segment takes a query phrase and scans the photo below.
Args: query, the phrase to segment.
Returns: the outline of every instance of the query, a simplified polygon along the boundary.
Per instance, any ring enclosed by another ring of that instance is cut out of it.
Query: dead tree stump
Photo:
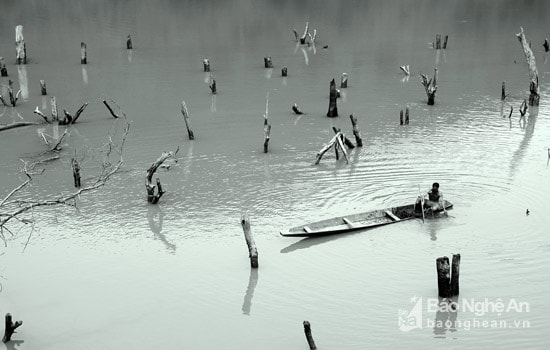
[[[272,61],[270,56],[268,57],[264,57],[264,67],[267,68],[273,68],[273,66]]]
[[[242,214],[241,219],[241,223],[249,253],[250,263],[252,268],[258,268],[258,253],[252,234],[251,230],[250,221],[246,214]]]
[[[336,88],[335,80],[333,78],[330,83],[329,102],[329,106],[327,114],[327,117],[336,117],[338,116],[337,103],[338,92]]]
[[[211,90],[212,94],[217,94],[217,90],[216,81],[213,77],[214,76],[210,75],[209,82],[209,87]]]
[[[314,350],[317,349],[316,345],[312,336],[311,330],[311,326],[309,321],[303,321],[304,331],[310,350]]]
[[[186,106],[185,101],[182,101],[181,105],[181,112],[183,116],[186,126],[188,133],[189,140],[194,140],[194,134],[191,128],[191,123],[189,118],[189,114]]]
[[[4,57],[0,57],[0,75],[3,77],[7,77],[8,75],[7,71]]]
[[[8,80],[8,93],[11,105],[14,107],[16,106],[16,103],[21,93],[21,90],[17,90],[19,91],[15,94],[14,95],[13,86],[13,82],[10,78],[10,80]]]
[[[443,49],[446,49],[447,47],[448,39],[448,35],[446,35],[444,41],[443,45]]]
[[[407,105],[405,112],[405,125],[408,125],[409,123],[409,108]]]
[[[361,134],[357,126],[357,118],[352,114],[350,114],[350,119],[352,124],[353,132],[356,142],[356,146],[358,147],[362,147],[363,145]]]
[[[505,81],[502,82],[501,93],[501,101],[504,101],[506,97],[505,88]]]
[[[160,179],[156,178],[156,186],[152,184],[152,178],[154,174],[161,164],[169,158],[174,157],[174,152],[163,152],[159,158],[155,162],[151,164],[147,171],[145,184],[148,202],[152,204],[157,204],[160,199],[165,192],[162,188],[160,181]],[[155,194],[155,187],[157,188],[157,192]]]
[[[434,48],[437,49],[441,49],[441,34],[436,34],[436,38]]]
[[[57,121],[59,120],[57,107],[56,102],[56,97],[54,96],[52,96],[50,100],[51,104],[51,107],[52,121]]]
[[[80,166],[78,161],[76,158],[72,158],[71,163],[72,170],[74,182],[74,186],[77,188],[79,188],[81,187],[81,183]]]
[[[282,69],[282,77],[287,77],[288,71],[287,65],[286,67],[285,65]]]
[[[27,62],[26,46],[24,41],[23,32],[23,26],[21,25],[17,25],[15,29],[15,33],[16,53],[16,64],[26,64]]]
[[[460,260],[460,254],[454,254],[452,261],[452,268],[449,262],[449,258],[445,256],[436,259],[436,265],[438,281],[438,294],[440,297],[447,298],[459,295],[459,282]]]
[[[87,64],[87,47],[85,43],[83,42],[81,42],[81,64]]]
[[[40,80],[41,94],[42,95],[47,95],[47,92],[45,80]]]
[[[427,104],[430,105],[434,105],[435,103],[435,97],[437,89],[437,78],[438,68],[435,68],[434,72],[434,76],[432,80],[429,76],[424,74],[421,74],[422,81],[422,85],[425,87],[425,91],[427,95],[428,99]]]
[[[268,153],[268,145],[270,140],[270,136],[271,124],[269,123],[268,116],[269,96],[269,92],[266,97],[266,103],[265,114],[263,115],[264,119],[264,153]]]
[[[404,125],[404,120],[403,115],[404,117],[403,110],[400,110],[400,118],[399,116],[400,120],[400,125]]]
[[[294,103],[294,105],[292,107],[293,112],[298,115],[306,114],[302,111],[301,111],[297,104],[298,103]]]
[[[543,46],[545,50],[545,52],[548,52],[550,50],[550,46],[549,42],[547,38],[546,37],[543,45]]]
[[[133,48],[131,36],[129,33],[127,36],[126,46],[127,44],[127,50],[132,50]]]
[[[516,34],[524,52],[525,58],[526,58],[529,70],[530,82],[530,87],[529,106],[539,106],[540,95],[539,94],[539,85],[538,70],[537,70],[535,57],[526,38],[522,27],[520,27],[520,33]]]
[[[10,341],[13,334],[16,333],[15,331],[18,327],[22,325],[23,321],[16,321],[15,324],[12,320],[12,317],[10,313],[5,314],[5,331],[2,342],[6,343]]]
[[[204,72],[210,72],[210,62],[208,58],[204,58],[206,59],[203,59],[203,68]]]
[[[347,88],[348,86],[348,77],[347,73],[343,72],[345,73],[342,73],[341,79],[341,83],[340,87],[343,88]]]

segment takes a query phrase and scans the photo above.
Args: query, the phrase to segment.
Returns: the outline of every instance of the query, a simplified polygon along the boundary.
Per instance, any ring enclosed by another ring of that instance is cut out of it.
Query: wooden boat
[[[422,217],[422,211],[415,211],[415,204],[394,207],[332,218],[297,226],[280,232],[281,236],[292,237],[309,237],[343,233],[359,230],[368,229],[412,219]],[[453,204],[443,199],[445,210],[453,208]],[[427,214],[425,210],[425,217],[432,217],[431,209]],[[435,213],[443,211],[443,207],[433,212]]]

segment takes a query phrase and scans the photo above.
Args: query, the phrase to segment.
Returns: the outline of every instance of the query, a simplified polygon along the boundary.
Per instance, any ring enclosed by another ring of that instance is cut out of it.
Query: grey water
[[[0,125],[24,120],[42,122],[33,112],[36,107],[49,115],[51,95],[56,97],[58,108],[74,113],[84,102],[90,102],[77,123],[69,128],[59,160],[49,163],[22,195],[27,199],[55,198],[74,191],[69,160],[75,154],[82,158],[83,186],[91,184],[102,158],[95,151],[122,133],[122,121],[113,119],[101,101],[113,101],[132,123],[123,153],[124,167],[102,188],[79,197],[77,208],[66,206],[38,208],[23,216],[34,224],[11,223],[0,257],[0,311],[24,322],[5,349],[229,349],[307,349],[302,322],[309,320],[318,349],[486,349],[547,349],[550,307],[547,298],[550,244],[547,208],[550,197],[548,154],[550,130],[548,55],[541,46],[548,34],[548,1],[113,1],[3,1],[0,28],[0,56],[5,57],[9,76],[0,78],[4,97],[9,78],[22,93],[16,107],[1,107]],[[278,231],[310,221],[409,203],[438,180],[445,198],[455,205],[446,216],[406,222],[352,234],[314,239],[293,239],[280,236]],[[25,180],[20,159],[34,161],[47,149],[39,133],[59,137],[67,127],[44,124],[0,131],[0,199]],[[434,309],[437,293],[435,258],[456,253],[462,255],[458,312]],[[541,87],[540,106],[520,121],[519,106],[529,92],[529,70],[516,35],[522,26],[535,54]],[[332,138],[334,125],[353,139],[349,114],[356,115],[365,146],[349,151],[349,163],[329,152],[314,166],[317,152]],[[144,186],[146,170],[163,152],[178,150],[177,163],[156,172],[166,192],[157,205],[147,204]],[[338,100],[339,117],[327,118],[329,82],[346,72],[350,80]],[[259,270],[251,270],[240,218],[247,213],[259,252]],[[27,65],[15,65],[15,25],[23,25],[28,58]],[[432,75],[438,67],[438,87],[435,106],[429,106],[419,74]],[[297,45],[292,28],[302,35],[306,21],[317,33],[315,45]],[[272,128],[268,154],[263,152],[263,126],[267,95]],[[180,109],[182,100],[187,104],[196,140],[189,141]],[[433,50],[436,34],[449,35],[447,50]],[[399,112],[410,106],[410,125],[399,125]],[[88,64],[80,65],[80,42],[87,43]],[[213,96],[208,86],[210,74],[216,79],[218,92]],[[211,73],[203,72],[202,59],[211,59]],[[46,80],[48,96],[41,96],[39,80]],[[307,114],[295,115],[290,108],[295,102]],[[275,68],[264,69],[263,58],[270,56]],[[504,102],[499,99],[503,80],[508,94]],[[398,67],[410,64],[411,76],[405,76]],[[134,49],[126,50],[126,35],[131,34]],[[281,67],[288,66],[288,77],[281,77]]]

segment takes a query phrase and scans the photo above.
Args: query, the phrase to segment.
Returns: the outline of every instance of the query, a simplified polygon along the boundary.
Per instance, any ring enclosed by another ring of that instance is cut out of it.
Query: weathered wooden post
[[[403,111],[401,108],[400,113],[400,119],[399,117],[400,121],[400,125],[404,125]]]
[[[409,123],[409,108],[410,107],[406,106],[405,117],[405,125],[408,125]]]
[[[443,45],[443,49],[446,49],[447,47],[448,39],[448,35],[446,35],[444,41]]]
[[[436,258],[436,265],[438,281],[438,294],[440,297],[447,298],[459,295],[459,282],[460,260],[460,254],[453,254],[452,263],[452,269],[447,256]]]
[[[287,66],[283,66],[285,67],[282,67],[282,77],[287,77],[288,70]]]
[[[329,106],[327,114],[327,117],[336,117],[338,116],[337,103],[338,92],[336,88],[335,80],[333,78],[330,83],[329,102]]]
[[[82,187],[81,186],[80,166],[78,161],[76,158],[72,158],[71,163],[73,175],[74,182],[74,186],[78,188]]]
[[[2,342],[6,343],[10,341],[13,334],[18,327],[22,325],[23,321],[16,321],[15,324],[12,320],[12,317],[10,313],[5,314],[5,331]]]
[[[83,42],[81,42],[81,64],[87,64],[87,47],[85,43]]]
[[[347,88],[348,86],[348,77],[347,73],[343,72],[345,73],[342,73],[341,79],[341,83],[340,87],[343,88]]]
[[[529,68],[530,84],[530,89],[529,106],[539,106],[540,95],[539,94],[539,86],[538,71],[536,65],[535,57],[527,41],[522,27],[520,27],[521,32],[516,34],[516,35],[523,49],[526,60]]]
[[[446,257],[441,257],[436,259],[436,263],[438,282],[438,296],[446,298],[450,296],[450,266],[448,257],[444,256]]]
[[[451,296],[455,296],[459,295],[459,284],[460,262],[460,258],[461,258],[460,254],[453,254],[452,263],[451,273],[450,290]]]
[[[23,26],[21,25],[17,25],[15,29],[15,33],[16,53],[16,64],[26,64],[27,60],[26,50],[26,46],[24,41],[23,32]]]
[[[182,101],[181,105],[181,112],[183,116],[186,126],[188,133],[189,140],[194,140],[194,134],[191,128],[191,123],[189,118],[189,114],[187,109],[185,101]]]
[[[310,322],[306,320],[307,321],[303,321],[304,331],[310,350],[314,350],[317,349],[316,345],[312,336]]]
[[[210,72],[210,60],[208,58],[204,58],[206,59],[203,59],[203,68],[204,72]]]
[[[45,80],[40,80],[41,94],[42,95],[47,95],[47,92]]]
[[[362,147],[363,145],[363,143],[361,135],[359,130],[357,126],[357,118],[352,114],[350,114],[350,119],[352,124],[353,132],[356,142],[356,146],[358,147]]]
[[[545,38],[545,40],[543,46],[545,50],[545,52],[548,52],[550,49],[550,45],[548,39],[549,38]]]
[[[4,57],[0,57],[0,75],[3,77],[7,77],[8,75],[7,71]]]
[[[57,121],[59,120],[57,107],[56,102],[56,97],[54,96],[52,96],[50,100],[51,104],[51,107],[52,121]]]
[[[505,81],[502,82],[501,93],[501,100],[504,101],[506,97],[505,88]]]
[[[273,68],[273,66],[272,61],[270,56],[266,57],[264,57],[264,67],[267,68]]]
[[[131,36],[129,33],[127,36],[126,46],[127,44],[127,50],[132,50],[133,48]]]
[[[241,223],[249,252],[250,263],[252,268],[258,268],[258,253],[252,234],[251,230],[250,221],[247,214],[242,214],[241,219]]]

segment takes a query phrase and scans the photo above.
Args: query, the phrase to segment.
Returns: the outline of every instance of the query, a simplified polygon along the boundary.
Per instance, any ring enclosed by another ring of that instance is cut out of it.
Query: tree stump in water
[[[347,88],[348,86],[348,77],[347,73],[342,73],[341,79],[341,83],[340,87],[343,88]]]
[[[22,321],[16,321],[15,324],[12,320],[12,317],[10,313],[5,314],[5,331],[2,342],[6,343],[10,341],[13,334],[18,327],[22,325]]]
[[[210,62],[208,58],[204,58],[206,59],[203,59],[203,68],[204,72],[210,72]]]
[[[26,47],[24,40],[23,33],[23,26],[21,25],[17,25],[15,29],[16,55],[16,64],[26,64],[27,62]]]
[[[47,95],[47,93],[46,84],[44,80],[40,80],[41,94],[42,95]]]
[[[132,50],[133,47],[132,42],[131,36],[129,33],[127,36],[127,43],[126,41],[127,46],[127,50]]]
[[[156,178],[156,184],[157,192],[155,195],[155,185],[152,184],[152,178],[154,174],[160,165],[169,158],[174,156],[174,152],[163,152],[159,158],[152,164],[147,171],[145,186],[146,187],[147,197],[148,202],[153,204],[157,204],[160,199],[165,192],[162,188],[160,181],[160,179]]]
[[[535,57],[526,38],[522,27],[520,27],[521,32],[516,35],[522,47],[528,66],[529,70],[530,82],[530,87],[529,106],[539,106],[540,95],[539,94],[539,87],[538,70],[537,70]]]
[[[83,42],[81,42],[81,64],[87,64],[87,47],[85,43]]]
[[[550,49],[550,45],[548,39],[546,38],[544,42],[543,46],[545,50],[545,52],[548,52]]]
[[[449,261],[448,257],[441,257],[436,259],[436,265],[438,281],[438,295],[441,297],[446,298],[459,295],[459,282],[460,260],[460,254],[454,254],[452,261],[452,268]]]
[[[303,321],[304,331],[310,350],[314,350],[317,349],[316,345],[312,336],[311,330],[311,326],[309,321]]]
[[[352,114],[351,113],[350,118],[352,124],[353,132],[356,142],[357,147],[362,147],[363,145],[363,143],[361,135],[359,130],[357,126],[357,118]]]
[[[287,77],[288,70],[287,66],[284,66],[282,69],[282,77]]]
[[[194,140],[194,134],[191,128],[191,123],[189,118],[189,114],[186,106],[185,101],[182,101],[181,105],[181,112],[183,116],[186,126],[188,133],[189,140]]]
[[[421,75],[422,80],[422,84],[425,88],[425,91],[427,95],[428,99],[427,104],[430,105],[434,105],[435,103],[435,96],[437,89],[437,78],[438,68],[435,68],[434,72],[434,76],[431,80],[428,75],[422,74]]]
[[[329,102],[329,106],[327,114],[327,117],[336,117],[338,116],[337,103],[338,92],[336,88],[335,80],[333,78],[330,83]]]
[[[0,57],[0,75],[3,77],[7,77],[8,75],[7,71],[4,57]]]
[[[273,66],[272,62],[271,57],[264,57],[264,67],[267,68],[273,68]]]
[[[252,234],[251,230],[250,221],[246,214],[242,214],[241,219],[241,223],[249,253],[250,263],[252,268],[258,268],[259,265],[258,260],[258,253]]]

